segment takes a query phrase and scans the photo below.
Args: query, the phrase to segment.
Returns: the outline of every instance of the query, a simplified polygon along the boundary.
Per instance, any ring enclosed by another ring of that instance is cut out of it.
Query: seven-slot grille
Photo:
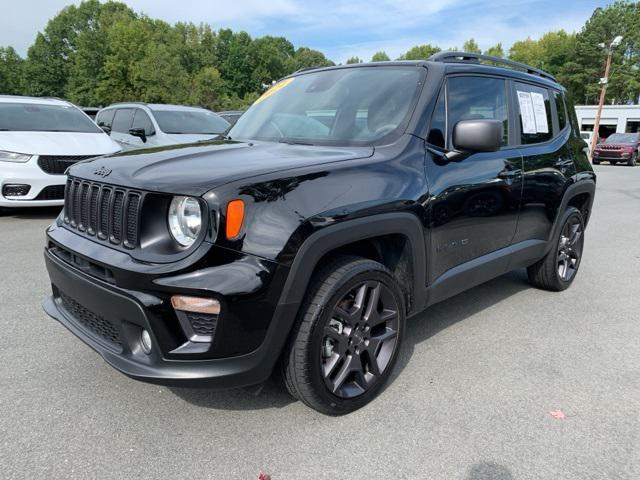
[[[140,212],[143,194],[141,192],[79,179],[69,178],[66,185],[65,198],[64,222],[67,226],[85,234],[116,245],[122,245],[127,248],[132,249],[138,245],[139,237]]]
[[[74,156],[62,156],[40,155],[38,159],[38,165],[45,173],[52,174],[64,174],[64,173],[68,167],[79,161],[88,159],[98,156],[96,155]]]

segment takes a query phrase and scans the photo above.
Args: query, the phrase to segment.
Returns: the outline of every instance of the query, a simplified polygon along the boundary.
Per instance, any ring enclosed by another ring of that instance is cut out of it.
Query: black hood
[[[202,195],[213,188],[232,181],[269,173],[325,163],[369,157],[373,154],[373,147],[340,147],[296,145],[268,142],[209,141],[191,144],[135,150],[105,156],[79,163],[69,169],[69,175],[115,185],[175,194]]]

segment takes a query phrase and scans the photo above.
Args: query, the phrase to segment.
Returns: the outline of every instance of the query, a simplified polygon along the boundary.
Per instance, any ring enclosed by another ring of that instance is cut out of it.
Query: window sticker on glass
[[[549,133],[544,97],[541,93],[531,92],[531,97],[535,119],[536,131],[539,133]]]
[[[523,133],[526,134],[537,134],[536,126],[536,122],[531,94],[529,92],[517,91],[519,105],[522,123]]]
[[[254,105],[261,102],[275,93],[288,85],[294,81],[295,77],[293,77],[281,81],[277,83],[271,87],[262,95],[254,102]]]

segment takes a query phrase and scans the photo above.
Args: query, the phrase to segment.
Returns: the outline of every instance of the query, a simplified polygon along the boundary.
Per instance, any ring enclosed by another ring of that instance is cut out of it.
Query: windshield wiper
[[[313,143],[301,141],[290,138],[283,137],[283,138],[278,139],[278,143],[283,143],[291,145],[306,145],[311,146],[315,145]]]

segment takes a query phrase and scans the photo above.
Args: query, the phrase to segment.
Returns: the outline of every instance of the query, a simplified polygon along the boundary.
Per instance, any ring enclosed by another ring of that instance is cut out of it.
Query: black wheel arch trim
[[[582,179],[568,186],[564,194],[560,205],[557,211],[553,226],[548,239],[548,248],[550,248],[553,244],[552,240],[557,234],[559,228],[561,228],[560,221],[571,200],[578,195],[586,193],[589,194],[589,200],[587,214],[586,218],[583,219],[585,227],[587,226],[592,209],[595,193],[596,184],[594,179]]]
[[[412,283],[413,300],[411,310],[408,314],[422,310],[425,304],[426,266],[426,251],[422,224],[414,213],[399,212],[374,215],[346,221],[327,227],[313,233],[303,242],[296,255],[290,269],[279,304],[300,304],[303,298],[313,273],[322,257],[333,250],[354,242],[370,239],[384,235],[399,234],[405,236],[409,243],[412,265],[418,268],[413,268]]]

